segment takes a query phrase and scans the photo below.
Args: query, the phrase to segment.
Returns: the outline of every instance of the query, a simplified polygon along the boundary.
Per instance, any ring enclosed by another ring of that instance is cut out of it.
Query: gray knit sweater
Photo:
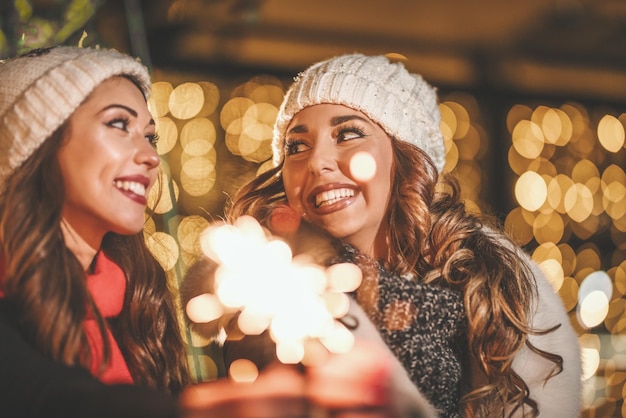
[[[345,247],[342,255],[332,262],[354,262],[362,268],[364,275],[362,284],[356,293],[357,300],[378,329],[383,339],[408,372],[411,379],[419,389],[440,412],[442,417],[459,417],[460,386],[462,373],[463,346],[465,346],[466,324],[463,302],[463,296],[461,292],[436,285],[422,283],[413,278],[397,276],[387,271],[381,266],[349,247]]]

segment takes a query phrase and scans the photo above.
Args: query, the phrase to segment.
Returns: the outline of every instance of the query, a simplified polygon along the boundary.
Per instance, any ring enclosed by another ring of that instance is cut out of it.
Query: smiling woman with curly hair
[[[560,300],[534,262],[503,233],[495,221],[467,212],[460,196],[458,182],[444,171],[445,151],[435,90],[416,74],[409,73],[402,64],[390,62],[386,57],[348,54],[317,63],[299,75],[284,98],[274,129],[274,167],[244,186],[234,198],[227,214],[232,219],[249,214],[264,222],[268,228],[279,231],[271,222],[273,208],[289,206],[308,228],[315,227],[332,237],[338,253],[328,263],[351,261],[361,266],[365,280],[353,296],[410,376],[412,381],[444,417],[576,417],[581,411],[581,364],[578,340]],[[375,164],[366,176],[354,168],[354,156]]]

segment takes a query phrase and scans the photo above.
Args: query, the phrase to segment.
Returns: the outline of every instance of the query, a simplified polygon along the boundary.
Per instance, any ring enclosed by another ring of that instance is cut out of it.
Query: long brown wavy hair
[[[420,149],[406,142],[392,139],[394,151],[394,178],[387,215],[387,223],[392,226],[389,233],[390,252],[389,259],[380,261],[399,277],[410,272],[426,282],[435,282],[463,291],[467,319],[469,352],[480,378],[464,383],[467,387],[461,406],[464,416],[505,416],[505,407],[511,415],[521,408],[535,418],[538,414],[537,403],[530,397],[528,386],[512,367],[514,356],[526,345],[534,352],[553,362],[555,366],[551,376],[561,372],[563,360],[560,356],[540,350],[528,341],[528,335],[548,333],[557,327],[547,330],[533,330],[528,327],[531,303],[536,295],[534,277],[512,242],[499,230],[496,222],[486,216],[480,217],[467,211],[461,197],[458,181],[450,175],[440,175],[429,157]],[[250,181],[235,195],[227,208],[226,216],[231,221],[244,214],[251,215],[264,222],[269,218],[273,205],[286,202],[281,164]]]
[[[65,193],[60,169],[56,155],[64,139],[65,124],[53,134],[17,169],[7,179],[0,192],[0,247],[4,270],[0,274],[4,297],[26,339],[44,356],[69,366],[81,366],[90,369],[91,355],[82,323],[89,314],[97,321],[105,343],[104,351],[105,359],[110,359],[110,348],[104,333],[107,322],[98,311],[87,287],[85,271],[73,253],[66,247],[61,229],[62,209]],[[190,381],[185,348],[178,322],[174,300],[167,283],[166,273],[146,247],[143,233],[127,236],[108,233],[103,240],[101,249],[124,270],[127,280],[127,287],[122,313],[108,323],[122,351],[132,376],[135,382],[176,396]]]

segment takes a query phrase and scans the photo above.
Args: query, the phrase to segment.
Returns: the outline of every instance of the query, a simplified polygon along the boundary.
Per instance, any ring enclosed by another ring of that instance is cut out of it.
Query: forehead
[[[123,76],[115,76],[105,80],[97,86],[90,94],[83,103],[103,101],[101,100],[109,101],[113,100],[121,103],[134,102],[147,103],[142,92],[136,84],[128,78]]]
[[[308,118],[319,117],[333,117],[339,115],[357,115],[369,121],[371,121],[364,113],[345,105],[339,104],[322,103],[320,104],[309,106],[296,113],[292,119],[290,125],[293,125],[296,121]]]

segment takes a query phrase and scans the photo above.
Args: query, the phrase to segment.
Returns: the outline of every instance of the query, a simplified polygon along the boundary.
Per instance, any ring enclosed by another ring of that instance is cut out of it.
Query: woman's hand
[[[233,380],[225,378],[210,382],[198,384],[190,387],[183,392],[180,399],[182,418],[219,418],[223,417],[236,418],[302,418],[308,416],[309,405],[305,395],[305,377],[296,367],[277,364],[265,369],[253,383],[238,383]]]
[[[312,417],[355,418],[431,418],[437,415],[410,381],[400,365],[386,348],[370,340],[357,339],[352,349],[344,354],[331,354],[317,365],[304,367],[274,363],[262,371],[253,383],[238,383],[227,378],[190,387],[181,395],[182,417],[187,418],[207,418],[227,416],[231,418],[289,418]]]

